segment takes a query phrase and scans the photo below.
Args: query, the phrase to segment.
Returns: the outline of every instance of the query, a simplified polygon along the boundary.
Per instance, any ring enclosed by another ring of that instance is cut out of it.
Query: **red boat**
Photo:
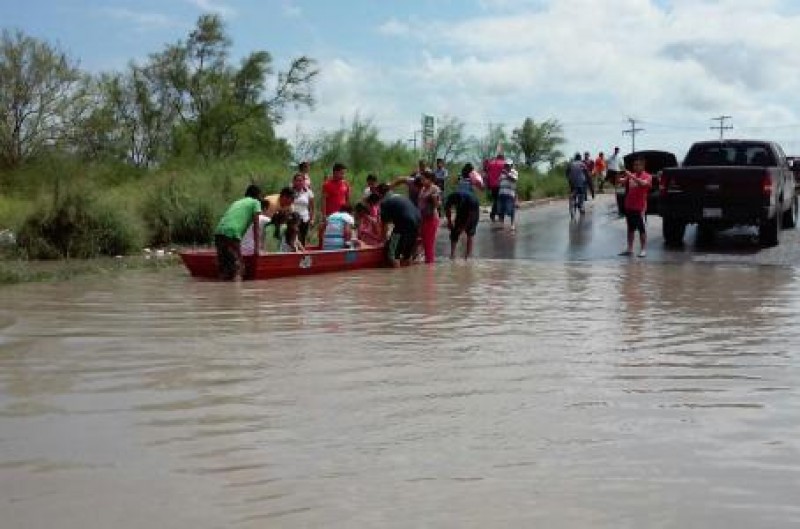
[[[382,267],[387,265],[385,249],[381,247],[366,247],[368,248],[333,250],[310,250],[304,253],[278,253],[244,256],[245,269],[244,279],[257,280],[351,270]],[[200,278],[218,279],[217,258],[216,249],[199,249],[179,252],[180,257],[192,276]]]

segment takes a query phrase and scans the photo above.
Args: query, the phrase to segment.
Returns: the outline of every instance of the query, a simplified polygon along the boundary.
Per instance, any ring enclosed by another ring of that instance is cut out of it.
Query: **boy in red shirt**
[[[324,218],[327,218],[331,214],[339,212],[341,207],[350,203],[350,187],[348,183],[345,179],[346,165],[336,162],[333,167],[331,176],[327,178],[322,187],[322,200],[324,211]]]
[[[646,172],[644,159],[638,157],[633,164],[633,172],[625,171],[620,181],[622,185],[626,186],[627,191],[625,199],[625,207],[627,227],[627,249],[619,255],[628,256],[633,255],[634,240],[636,230],[640,235],[640,248],[639,257],[646,257],[646,246],[647,238],[645,220],[648,194],[652,184],[652,176]]]

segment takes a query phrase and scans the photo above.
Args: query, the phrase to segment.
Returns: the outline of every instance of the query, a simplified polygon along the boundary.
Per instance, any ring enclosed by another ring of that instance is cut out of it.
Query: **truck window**
[[[769,148],[764,143],[701,143],[693,146],[688,153],[684,162],[684,166],[773,166],[777,165],[775,157]]]

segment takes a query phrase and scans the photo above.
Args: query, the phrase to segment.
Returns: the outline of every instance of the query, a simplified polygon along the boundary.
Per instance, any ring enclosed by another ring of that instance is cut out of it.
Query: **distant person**
[[[450,257],[451,260],[455,259],[458,243],[462,234],[466,234],[467,238],[466,247],[464,258],[467,259],[471,257],[473,248],[473,239],[476,233],[478,223],[480,214],[480,204],[478,198],[470,191],[457,189],[447,197],[444,206],[445,214],[450,235],[451,248]],[[453,221],[452,213],[455,208],[455,221]]]
[[[315,211],[314,192],[305,185],[305,178],[301,173],[297,173],[293,180],[293,189],[295,196],[292,207],[294,212],[298,214],[300,219],[298,227],[299,240],[302,245],[306,245],[310,226],[314,223]]]
[[[449,173],[445,163],[444,159],[438,157],[436,160],[435,179],[436,177],[435,183],[440,190],[444,195],[446,186],[449,178]]]
[[[430,264],[435,262],[435,246],[437,233],[440,223],[439,210],[441,203],[441,191],[435,183],[436,177],[434,171],[426,170],[422,176],[422,185],[418,199],[418,206],[421,216],[420,234],[424,253],[425,263]]]
[[[603,152],[601,151],[598,155],[594,162],[594,169],[595,177],[598,183],[599,189],[599,193],[603,193],[603,188],[607,175],[607,163]]]
[[[646,245],[647,241],[646,226],[646,219],[647,199],[652,183],[652,176],[645,171],[645,159],[636,157],[633,164],[633,172],[625,171],[619,183],[627,188],[625,199],[625,212],[627,227],[627,248],[619,255],[624,256],[633,256],[635,234],[638,230],[640,237],[640,251],[638,256],[642,258],[646,257]]]
[[[348,248],[353,237],[353,231],[355,227],[355,220],[352,215],[353,209],[349,204],[344,204],[339,211],[332,214],[326,218],[324,229],[324,234],[322,246],[322,250],[338,250]]]
[[[366,181],[367,186],[364,190],[362,195],[362,199],[366,199],[370,195],[377,191],[377,187],[379,183],[377,175],[372,174],[368,174]]]
[[[624,169],[624,161],[620,152],[620,147],[615,147],[612,155],[607,159],[607,182],[615,187],[619,184],[619,180],[622,176]]]
[[[593,200],[595,197],[594,174],[594,162],[589,151],[585,151],[583,162],[586,169],[586,174],[587,188]]]
[[[586,196],[587,182],[588,174],[580,153],[575,153],[573,160],[569,162],[566,168],[566,176],[569,186],[571,195],[576,194],[578,201],[578,207],[583,213],[583,201]]]
[[[505,157],[501,152],[493,159],[486,162],[485,166],[486,178],[485,182],[491,204],[490,217],[490,221],[494,222],[497,212],[497,202],[500,180],[502,172],[505,166]]]
[[[475,190],[484,190],[484,183],[480,174],[476,171],[471,163],[466,163],[462,168],[456,186],[457,191],[467,192],[475,194]]]
[[[387,257],[391,265],[395,267],[410,263],[416,254],[417,241],[422,220],[419,208],[409,198],[398,195],[388,195],[380,204],[380,214],[382,239],[386,240]],[[392,227],[391,235],[387,238],[389,226]]]
[[[260,187],[251,184],[246,190],[245,197],[236,201],[230,205],[223,215],[215,230],[214,236],[217,255],[217,262],[219,277],[224,280],[241,280],[244,268],[241,251],[241,240],[247,230],[258,218],[263,208]]]
[[[505,217],[508,216],[510,221],[510,229],[515,232],[515,213],[518,200],[517,189],[518,177],[518,173],[514,166],[513,160],[507,158],[505,161],[505,166],[501,176],[498,194],[498,200],[497,213],[500,223],[504,224]]]
[[[303,161],[298,164],[297,174],[302,175],[303,180],[303,184],[306,190],[311,190],[312,186],[310,175],[310,163],[306,161]]]

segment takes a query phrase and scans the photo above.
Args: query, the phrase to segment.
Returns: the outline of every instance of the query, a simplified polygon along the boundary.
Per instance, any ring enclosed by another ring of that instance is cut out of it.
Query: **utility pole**
[[[418,133],[423,132],[419,130],[415,130],[413,133],[413,138],[410,138],[406,140],[408,143],[412,143],[414,152],[417,152],[417,138]]]
[[[623,135],[627,134],[631,135],[631,139],[632,143],[631,152],[635,152],[635,140],[636,134],[640,132],[644,132],[645,129],[641,128],[637,128],[636,125],[637,120],[629,117],[627,121],[630,123],[630,128],[622,131]]]
[[[722,115],[717,117],[711,118],[712,121],[719,121],[719,125],[713,126],[709,128],[712,130],[718,130],[721,142],[724,138],[724,131],[733,129],[733,125],[725,125],[725,121],[732,119],[732,116]]]

